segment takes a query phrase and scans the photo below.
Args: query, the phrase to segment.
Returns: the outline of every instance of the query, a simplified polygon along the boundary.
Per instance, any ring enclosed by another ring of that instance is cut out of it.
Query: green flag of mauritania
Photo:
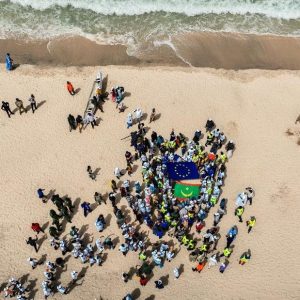
[[[190,185],[186,184],[176,183],[175,187],[175,191],[174,193],[175,197],[182,198],[189,198],[196,197],[196,199],[199,195],[199,186],[197,185]]]

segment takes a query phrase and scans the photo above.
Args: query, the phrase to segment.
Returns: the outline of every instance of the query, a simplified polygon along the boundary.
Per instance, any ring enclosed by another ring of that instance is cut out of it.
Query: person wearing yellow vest
[[[229,258],[232,253],[232,248],[224,248],[223,252],[220,256],[220,257],[224,257],[223,256],[227,258]]]
[[[235,215],[239,218],[239,222],[243,222],[242,217],[242,216],[244,212],[244,207],[240,206],[235,210]]]
[[[145,251],[144,253],[143,251],[139,253],[139,259],[143,261],[145,261],[147,257],[145,254]]]
[[[250,220],[246,222],[246,224],[248,227],[248,234],[249,234],[254,226],[255,226],[256,222],[256,218],[253,216],[251,216]]]
[[[211,145],[214,139],[214,135],[210,132],[208,132],[207,136],[207,140],[205,144],[205,148],[206,147],[209,145]]]
[[[251,257],[251,252],[249,248],[248,251],[243,253],[240,258],[239,263],[239,264],[244,265],[247,261],[248,263],[248,261]]]
[[[181,243],[185,245],[185,246],[188,245],[189,241],[189,239],[185,236],[187,235],[184,235],[181,241]]]
[[[220,155],[217,162],[220,163],[224,164],[227,160],[227,155],[223,152],[221,151]]]
[[[199,251],[200,249],[200,253],[203,253],[207,252],[208,248],[207,250],[207,244],[203,244],[202,246],[201,244]]]
[[[192,239],[190,240],[189,241],[189,242],[187,246],[187,249],[190,250],[194,250],[196,245],[196,242]]]

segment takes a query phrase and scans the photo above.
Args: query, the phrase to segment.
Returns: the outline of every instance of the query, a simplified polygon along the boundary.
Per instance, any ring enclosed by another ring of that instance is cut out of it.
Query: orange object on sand
[[[203,269],[205,265],[205,262],[201,262],[203,263],[199,263],[196,268],[198,272],[201,272]]]
[[[73,86],[70,82],[68,83],[67,84],[67,89],[70,93],[71,92],[74,90]]]

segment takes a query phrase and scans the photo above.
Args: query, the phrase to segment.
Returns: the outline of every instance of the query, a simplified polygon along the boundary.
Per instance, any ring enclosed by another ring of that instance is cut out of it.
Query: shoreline
[[[274,70],[278,69],[295,70],[300,70],[300,38],[269,35],[258,35],[248,34],[202,32],[182,34],[173,37],[168,41],[163,42],[158,46],[153,46],[151,50],[141,51],[133,57],[127,54],[125,45],[102,45],[83,37],[78,36],[49,40],[39,40],[33,41],[13,39],[0,39],[0,47],[3,53],[10,52],[16,64],[25,64],[59,66],[93,66],[100,65],[104,66],[111,65],[154,66],[170,66],[195,67],[233,70],[248,69],[259,69]],[[4,62],[4,55],[0,56],[0,62]]]

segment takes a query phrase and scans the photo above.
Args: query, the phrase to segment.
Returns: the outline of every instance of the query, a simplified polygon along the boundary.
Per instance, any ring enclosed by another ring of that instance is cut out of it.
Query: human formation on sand
[[[137,124],[137,128],[129,134],[131,150],[127,150],[124,155],[124,169],[117,165],[112,172],[111,190],[106,193],[108,199],[98,190],[93,195],[95,205],[88,202],[77,203],[67,196],[62,197],[58,194],[48,193],[40,186],[37,190],[37,201],[49,208],[49,218],[51,225],[46,229],[35,220],[30,225],[34,235],[27,238],[26,243],[33,251],[32,257],[25,258],[32,269],[40,269],[44,276],[41,286],[45,300],[56,293],[63,294],[71,293],[76,286],[81,284],[88,267],[100,267],[105,263],[107,251],[119,251],[125,260],[129,251],[135,252],[141,264],[124,271],[120,266],[120,276],[125,284],[134,277],[142,287],[148,285],[154,275],[153,288],[163,289],[167,283],[165,277],[155,278],[155,268],[164,268],[164,264],[171,264],[178,252],[184,247],[187,251],[187,258],[194,263],[192,270],[199,273],[205,268],[219,267],[219,273],[224,273],[230,265],[230,257],[233,251],[240,253],[239,265],[245,265],[251,258],[251,249],[235,249],[234,242],[238,237],[239,231],[246,231],[252,234],[257,221],[253,212],[253,200],[255,193],[253,187],[246,187],[235,199],[236,210],[227,212],[228,199],[221,196],[226,175],[226,165],[231,158],[235,149],[235,143],[231,140],[218,128],[213,120],[209,118],[206,123],[204,132],[197,129],[190,140],[183,134],[172,129],[169,136],[165,137],[154,131],[150,132],[143,122],[145,118],[142,109],[138,108],[127,115],[126,124],[128,129]],[[90,99],[93,110],[85,112],[84,116],[68,117],[70,131],[79,128],[80,133],[90,123],[92,127],[97,126],[95,114],[97,110],[103,111],[102,105],[110,96],[102,87],[102,83],[96,80],[96,94]],[[85,217],[94,213],[95,226],[99,234],[94,244],[83,239],[82,229],[72,226],[69,232],[65,232],[66,223],[72,223],[79,207]],[[20,300],[31,299],[31,288],[20,279],[12,277],[3,289],[4,297],[15,297]],[[117,232],[111,235],[104,235],[108,225],[107,216],[95,212],[100,205],[110,205],[122,237],[120,243]],[[50,245],[58,257],[53,261],[46,261],[39,255],[42,251],[39,241],[41,236],[49,238]],[[71,256],[86,266],[81,270],[69,270],[69,280],[62,282],[61,274]],[[116,105],[116,109],[124,108],[125,88],[117,86],[111,90],[111,99]],[[228,229],[225,237],[221,237],[220,230],[223,217],[227,214],[235,215],[238,226],[234,224]],[[143,181],[130,180],[134,162],[140,162]],[[135,217],[134,221],[130,223],[127,213],[118,206],[121,197],[126,200]],[[173,275],[175,280],[179,280],[183,273],[182,266],[173,265]],[[97,172],[87,165],[87,174],[92,181],[96,180]],[[151,241],[146,231],[141,231],[139,224],[145,227],[156,236],[155,242]],[[67,80],[67,90],[73,97],[76,93],[72,83]],[[156,110],[152,108],[149,124],[157,120]],[[246,209],[250,211],[251,217],[244,222],[243,216]],[[218,247],[219,239],[226,239],[226,246],[222,248]],[[10,116],[12,114],[9,105],[1,107]],[[135,299],[130,292],[122,298],[128,300]],[[21,113],[26,110],[22,104],[16,105]],[[212,225],[206,220],[210,213],[213,217]],[[37,106],[31,106],[33,113]]]

